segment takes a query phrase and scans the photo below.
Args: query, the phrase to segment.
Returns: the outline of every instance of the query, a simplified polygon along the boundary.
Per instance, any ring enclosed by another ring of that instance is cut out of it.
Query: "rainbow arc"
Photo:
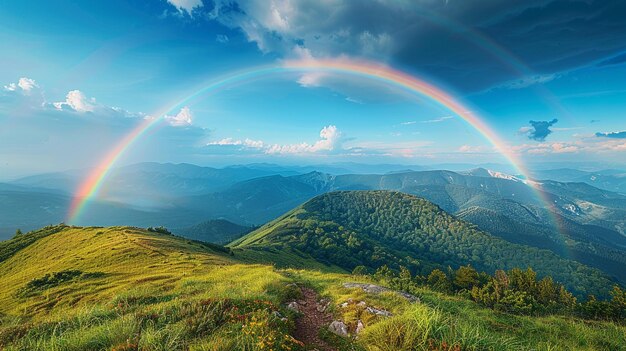
[[[193,93],[163,108],[154,114],[154,118],[144,120],[112,148],[93,171],[85,178],[76,191],[71,204],[67,219],[68,223],[76,222],[80,217],[91,199],[95,198],[104,181],[117,161],[140,139],[152,128],[162,122],[167,114],[179,107],[187,104],[199,96],[236,84],[262,77],[287,72],[328,72],[362,77],[374,80],[406,90],[412,93],[427,97],[450,111],[462,119],[482,135],[515,169],[518,173],[529,179],[527,170],[517,156],[489,125],[486,121],[451,94],[432,84],[413,75],[385,66],[369,62],[349,60],[299,60],[295,61],[286,61],[278,66],[263,66],[233,73],[211,81]],[[553,207],[552,202],[537,188],[529,181],[528,186],[534,190],[540,200],[549,208]],[[557,223],[556,217],[552,219]]]

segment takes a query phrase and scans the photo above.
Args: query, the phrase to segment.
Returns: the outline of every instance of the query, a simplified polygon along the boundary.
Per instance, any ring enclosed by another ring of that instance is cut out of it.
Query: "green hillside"
[[[411,291],[422,301],[412,302],[393,291],[378,294],[343,285],[347,282],[366,282],[387,285],[386,281],[375,281],[370,277],[330,272],[337,269],[317,262],[316,269],[279,269],[272,265],[251,264],[253,250],[236,250],[234,256],[226,249],[158,232],[129,227],[85,228],[59,225],[20,235],[0,244],[0,350],[237,350],[407,350],[618,350],[626,344],[626,328],[615,323],[585,320],[567,316],[524,316],[497,312],[483,307],[460,296],[443,295],[424,286]],[[320,326],[318,345],[307,338],[296,340],[302,333],[302,315],[285,308],[288,302],[308,298],[309,304],[328,300],[328,309],[323,316],[345,322],[352,336],[343,339],[329,333],[325,324]],[[364,304],[393,314],[385,317],[366,311]],[[365,326],[357,339],[353,337],[358,319]],[[362,301],[363,304],[349,303],[347,309],[340,306],[347,301]],[[303,266],[315,262],[308,258],[299,260]],[[299,256],[293,254],[290,259],[297,260]]]
[[[231,244],[234,249],[269,250],[286,248],[307,254],[319,261],[339,266],[350,271],[361,264],[372,271],[383,265],[398,269],[401,265],[421,274],[427,274],[435,268],[445,269],[449,266],[454,268],[469,264],[481,271],[492,272],[498,269],[510,269],[516,267],[532,267],[541,276],[551,276],[579,295],[594,294],[606,297],[612,284],[610,280],[599,271],[570,260],[565,260],[549,251],[511,243],[476,229],[474,225],[449,215],[437,206],[421,198],[397,192],[379,191],[346,191],[330,193],[318,196],[280,218],[264,226]]]

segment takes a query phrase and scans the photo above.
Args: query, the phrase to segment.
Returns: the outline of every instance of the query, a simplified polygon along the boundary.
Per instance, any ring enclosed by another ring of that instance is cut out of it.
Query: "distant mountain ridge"
[[[127,167],[117,176],[112,176],[110,184],[102,189],[102,193],[109,201],[96,200],[91,202],[77,224],[88,225],[134,225],[143,227],[164,225],[169,228],[186,228],[208,219],[223,219],[244,226],[254,226],[263,224],[320,194],[338,190],[392,190],[420,196],[436,204],[446,211],[478,225],[482,229],[512,242],[548,249],[560,255],[604,270],[626,282],[626,196],[593,187],[585,183],[572,183],[550,180],[534,181],[534,185],[557,210],[553,214],[523,179],[497,171],[479,168],[462,173],[440,170],[394,172],[383,174],[332,174],[317,171],[301,174],[288,167],[266,164],[227,167],[216,169],[186,165],[153,164],[148,163]],[[0,190],[0,238],[10,238],[17,228],[27,230],[64,221],[71,198],[58,189],[41,189],[42,182],[34,182],[37,188],[24,184],[5,184]],[[555,219],[561,225],[560,232],[554,228]],[[228,179],[226,175],[241,172],[238,176]],[[252,178],[257,172],[270,174]]]
[[[572,182],[585,183],[600,189],[626,194],[626,170],[610,169],[595,171],[583,171],[575,169],[564,168],[560,169],[554,169],[548,170],[532,171],[531,174],[534,178],[541,179],[550,179],[565,182]]]

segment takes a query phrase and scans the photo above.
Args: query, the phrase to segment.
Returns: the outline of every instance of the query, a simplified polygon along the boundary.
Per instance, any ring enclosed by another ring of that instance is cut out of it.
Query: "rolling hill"
[[[572,258],[578,261],[602,269],[626,283],[626,262],[626,237],[623,232],[626,221],[626,197],[586,185],[546,181],[542,183],[541,188],[549,199],[557,205],[558,212],[548,211],[532,190],[519,179],[506,179],[492,176],[484,170],[483,175],[466,175],[448,171],[431,171],[398,173],[382,175],[332,175],[316,172],[290,177],[276,176],[252,179],[235,185],[224,192],[189,198],[180,205],[195,208],[203,206],[207,217],[223,217],[233,221],[247,223],[262,223],[277,217],[300,203],[326,192],[340,190],[392,190],[417,195],[436,204],[446,211],[474,223],[484,230],[512,242],[549,250],[565,258]],[[554,225],[554,218],[562,225],[557,229]]]
[[[103,190],[103,198],[114,198],[119,201],[93,201],[77,224],[155,226],[161,225],[171,228],[187,228],[207,219],[222,219],[245,226],[257,226],[274,219],[309,199],[327,192],[341,190],[394,190],[422,197],[438,205],[445,211],[477,225],[480,229],[512,242],[549,250],[562,256],[600,269],[626,283],[626,196],[599,189],[584,183],[568,183],[548,180],[536,181],[535,185],[555,207],[550,210],[521,179],[485,169],[476,169],[462,173],[447,171],[396,171],[386,174],[332,174],[317,172],[297,174],[309,168],[289,168],[263,164],[229,167],[218,169],[188,165],[151,164],[147,163],[120,168],[111,178],[111,190]],[[19,228],[25,231],[65,220],[70,197],[61,189],[40,188],[46,186],[54,187],[58,175],[50,175],[49,181],[43,176],[23,180],[21,185],[9,184],[0,187],[1,204],[0,238],[8,238]],[[224,242],[233,237],[228,236],[215,241]],[[560,227],[554,227],[555,218]],[[133,198],[127,202],[124,197]]]
[[[435,205],[423,199],[402,193],[385,191],[341,191],[321,195],[230,244],[233,249],[258,250],[291,250],[308,255],[319,261],[339,266],[349,271],[360,265],[372,270],[384,265],[397,269],[402,265],[426,275],[435,268],[445,269],[449,266],[455,267],[470,264],[480,270],[493,273],[496,269],[509,269],[515,267],[532,267],[542,276],[550,275],[581,296],[591,293],[606,296],[611,281],[599,271],[570,260],[564,260],[552,252],[512,243],[478,230],[474,225],[451,216]]]
[[[529,316],[495,312],[463,297],[442,294],[425,287],[411,290],[420,297],[417,302],[389,289],[382,293],[364,291],[354,282],[384,284],[367,277],[333,272],[322,263],[303,270],[283,269],[248,262],[250,258],[237,249],[233,255],[226,249],[162,233],[131,227],[75,227],[60,225],[47,227],[0,242],[0,347],[4,350],[222,350],[297,350],[313,349],[377,351],[392,345],[394,350],[406,351],[446,345],[455,348],[479,350],[545,350],[559,348],[574,348],[582,350],[618,350],[626,343],[624,327],[612,322],[582,320],[568,315]],[[363,326],[358,338],[341,338],[329,333],[326,324],[316,325],[321,339],[295,339],[302,334],[302,328],[314,328],[286,306],[305,298],[312,307],[303,311],[346,322],[352,334],[359,318]],[[300,258],[300,263],[310,264],[310,258]],[[389,313],[386,318],[375,311]],[[345,301],[360,301],[358,306]],[[368,310],[361,305],[374,306]]]

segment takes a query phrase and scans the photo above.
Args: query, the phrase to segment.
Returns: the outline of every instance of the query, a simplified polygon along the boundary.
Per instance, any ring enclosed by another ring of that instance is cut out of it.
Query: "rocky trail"
[[[309,288],[301,287],[302,299],[297,301],[292,307],[299,311],[301,315],[295,322],[295,326],[294,337],[305,344],[308,349],[323,351],[336,351],[337,349],[329,345],[319,337],[319,331],[323,328],[327,328],[334,318],[328,310],[328,306],[329,302],[320,301],[319,297],[315,291]]]

